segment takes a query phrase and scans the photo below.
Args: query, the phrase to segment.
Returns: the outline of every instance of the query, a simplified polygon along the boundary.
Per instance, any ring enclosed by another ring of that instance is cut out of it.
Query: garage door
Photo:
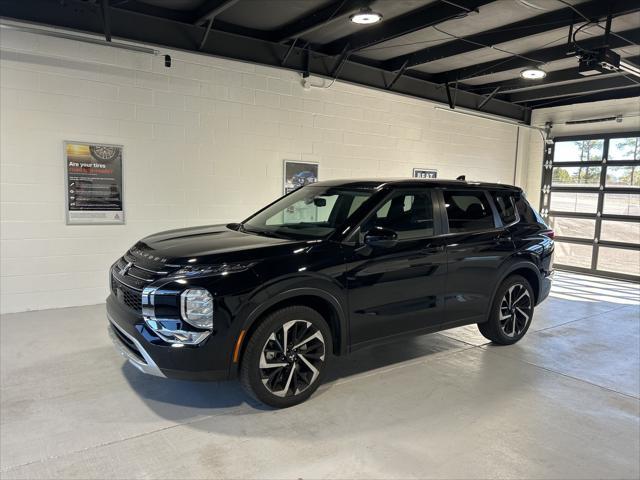
[[[554,144],[546,146],[542,182],[541,212],[549,221],[556,234],[555,268],[607,275],[639,281],[640,277],[640,132],[617,134],[554,138]]]

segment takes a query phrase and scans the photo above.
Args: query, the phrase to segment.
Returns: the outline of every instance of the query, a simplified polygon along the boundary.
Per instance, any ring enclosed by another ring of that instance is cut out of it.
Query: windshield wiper
[[[259,229],[253,227],[249,228],[243,227],[245,226],[239,223],[239,227],[238,231],[246,233],[254,234],[264,236],[276,238],[286,238],[274,232],[269,230]]]

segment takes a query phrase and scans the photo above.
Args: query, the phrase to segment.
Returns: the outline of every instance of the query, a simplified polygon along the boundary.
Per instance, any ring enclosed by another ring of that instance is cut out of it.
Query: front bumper
[[[155,362],[138,341],[132,336],[128,334],[125,330],[118,326],[116,322],[107,314],[107,317],[110,323],[108,330],[109,335],[117,351],[135,367],[142,372],[151,375],[161,377],[165,376]]]
[[[224,341],[226,337],[222,332],[211,336],[197,346],[191,346],[187,345],[177,348],[159,338],[145,323],[141,315],[122,305],[114,296],[110,295],[107,299],[107,317],[109,321],[109,334],[117,351],[129,361],[135,368],[144,373],[160,377],[188,380],[221,380],[229,378],[231,356],[228,348]]]

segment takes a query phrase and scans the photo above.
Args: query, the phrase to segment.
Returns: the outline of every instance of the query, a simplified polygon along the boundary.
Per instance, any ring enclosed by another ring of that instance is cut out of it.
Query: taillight
[[[539,232],[543,235],[544,235],[553,240],[555,238],[555,234],[554,230],[550,229],[548,229],[541,232]]]

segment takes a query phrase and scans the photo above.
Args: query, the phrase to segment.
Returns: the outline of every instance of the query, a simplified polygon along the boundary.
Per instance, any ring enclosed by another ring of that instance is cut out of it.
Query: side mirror
[[[365,235],[364,240],[364,244],[372,247],[387,248],[391,248],[395,246],[398,242],[398,236],[396,232],[392,230],[381,227],[374,227]]]

